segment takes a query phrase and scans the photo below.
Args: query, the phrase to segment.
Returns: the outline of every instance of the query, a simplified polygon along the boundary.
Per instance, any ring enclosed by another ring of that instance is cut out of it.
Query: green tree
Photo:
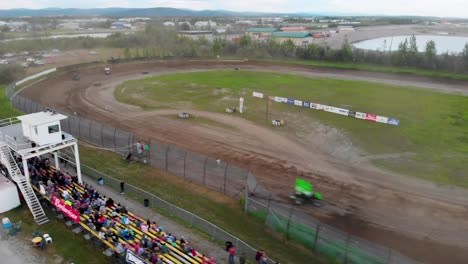
[[[141,56],[139,52],[139,50],[140,49],[136,48],[133,55],[133,58],[140,58]]]
[[[414,34],[410,39],[409,41],[408,54],[408,63],[411,65],[418,65],[419,63],[419,56],[416,38]]]
[[[342,47],[339,53],[339,59],[342,61],[352,61],[353,59],[353,52],[352,48],[347,39],[346,39],[342,46]]]
[[[276,56],[280,55],[281,51],[281,45],[278,41],[277,38],[272,36],[267,39],[267,43],[266,43],[268,51],[271,56]]]
[[[252,42],[250,37],[246,35],[240,37],[239,42],[240,46],[243,48],[247,47],[251,45],[251,41]]]
[[[130,49],[127,47],[124,49],[124,58],[126,59],[130,59],[131,57]]]
[[[292,57],[295,55],[296,47],[296,46],[292,40],[288,39],[281,44],[281,48],[284,56],[288,57]]]
[[[0,65],[0,84],[8,84],[24,76],[25,71],[24,68],[23,68],[18,65]]]
[[[400,65],[404,65],[404,66],[408,65],[408,40],[406,39],[398,45],[398,62],[396,62]]]
[[[213,42],[212,49],[214,55],[216,56],[220,55],[221,50],[222,46],[221,40],[219,38],[215,38]]]
[[[187,23],[182,23],[180,26],[180,30],[183,31],[189,31],[191,29],[189,24]]]
[[[468,70],[468,43],[466,43],[463,50],[461,56],[462,54],[464,64],[465,70]]]
[[[434,41],[432,40],[426,43],[425,53],[425,57],[430,68],[435,68],[436,50],[436,45]]]

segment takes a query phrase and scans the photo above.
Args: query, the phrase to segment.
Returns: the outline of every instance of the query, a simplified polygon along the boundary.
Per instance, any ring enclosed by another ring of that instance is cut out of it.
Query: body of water
[[[431,40],[435,41],[437,52],[438,54],[442,54],[448,51],[450,53],[458,53],[462,52],[466,43],[468,43],[468,37],[445,36],[427,35],[415,35],[418,48],[420,52],[425,52],[426,43]],[[405,41],[405,39],[408,39],[408,43],[412,35],[405,35],[403,36],[385,37],[367,40],[358,42],[353,44],[355,48],[371,50],[390,51],[397,51],[400,43]]]
[[[82,34],[72,34],[54,35],[38,37],[33,37],[27,38],[29,37],[22,38],[8,39],[0,41],[0,43],[3,42],[8,42],[22,40],[41,39],[49,39],[68,38],[77,38],[82,37],[101,38],[106,38],[112,34],[114,33],[84,33]],[[128,34],[129,34],[129,32],[123,32],[121,33]]]

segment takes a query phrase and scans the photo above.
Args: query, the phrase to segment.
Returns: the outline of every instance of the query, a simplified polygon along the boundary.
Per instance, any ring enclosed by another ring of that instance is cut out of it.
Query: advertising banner
[[[264,98],[264,97],[263,93],[253,92],[253,96],[259,98]]]
[[[367,120],[371,121],[376,122],[376,120],[377,116],[373,114],[366,114],[366,120]]]
[[[329,106],[324,106],[324,111],[328,112],[335,113],[338,111],[335,107]]]
[[[387,124],[388,122],[388,117],[381,116],[377,116],[376,118],[376,122]]]
[[[126,262],[132,264],[146,264],[147,262],[142,258],[130,249],[126,249],[126,253],[125,258]]]
[[[366,119],[366,113],[358,112],[356,112],[355,115],[356,118],[361,119]]]
[[[80,216],[79,212],[75,210],[70,206],[66,204],[59,198],[53,195],[52,200],[53,205],[68,217],[74,221],[74,222],[79,223],[80,221]]]
[[[330,106],[324,105],[320,105],[320,108],[318,109],[323,109],[323,110],[328,112],[332,112],[332,110]]]
[[[392,118],[388,118],[387,124],[397,126],[401,125],[400,124],[400,120]]]
[[[379,116],[374,114],[371,114],[360,112],[351,111],[347,109],[325,105],[288,98],[276,96],[268,96],[269,104],[273,101],[276,102],[280,102],[312,109],[321,110],[345,116],[353,117],[359,119],[367,120],[395,126],[400,126],[400,120],[383,116]],[[264,98],[266,97],[263,93],[253,92],[253,97]],[[243,108],[243,102],[240,102],[240,111],[242,114]]]
[[[341,115],[348,116],[348,114],[349,110],[335,107],[331,107],[330,111],[337,114]]]
[[[339,112],[338,114],[346,116],[348,116],[349,112],[349,110],[345,109],[341,109],[340,107]]]

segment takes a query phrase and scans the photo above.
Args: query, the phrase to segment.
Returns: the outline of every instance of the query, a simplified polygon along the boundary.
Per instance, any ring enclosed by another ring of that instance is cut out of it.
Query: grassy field
[[[258,91],[266,94],[287,97],[345,108],[355,111],[371,113],[401,119],[401,126],[397,127],[361,120],[320,111],[312,110],[284,104],[273,103],[270,109],[273,116],[281,117],[281,113],[296,113],[339,129],[352,140],[353,144],[364,150],[370,155],[411,153],[408,157],[378,159],[374,160],[374,164],[388,169],[440,183],[460,186],[468,188],[467,165],[468,145],[468,97],[456,95],[438,93],[433,91],[406,87],[399,87],[365,82],[303,77],[302,76],[263,72],[233,71],[212,71],[195,73],[173,74],[126,82],[116,89],[115,96],[119,101],[140,106],[145,109],[190,108],[222,113],[227,106],[237,106],[240,95],[245,97],[246,113],[241,116],[265,126],[265,101],[251,97],[252,91]]]
[[[17,116],[21,114],[21,112],[17,111],[10,103],[8,99],[6,98],[5,89],[6,86],[2,85],[0,85],[0,120],[3,119],[8,118],[13,116]]]
[[[377,65],[365,64],[348,63],[338,62],[318,61],[310,60],[283,60],[271,59],[269,60],[259,60],[261,61],[265,61],[303,65],[319,67],[324,67],[341,69],[356,70],[369,71],[374,72],[395,73],[410,74],[430,77],[447,79],[460,80],[468,80],[468,75],[464,74],[460,74],[447,72],[425,70],[416,68],[394,67]]]

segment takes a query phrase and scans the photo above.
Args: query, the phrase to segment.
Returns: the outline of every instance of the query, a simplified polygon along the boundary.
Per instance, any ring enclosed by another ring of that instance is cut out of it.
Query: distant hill
[[[20,9],[0,10],[0,18],[36,17],[46,17],[51,16],[55,17],[64,16],[68,17],[73,16],[95,16],[118,17],[175,17],[179,16],[184,17],[257,17],[261,16],[276,17],[284,16],[297,17],[338,17],[365,16],[395,18],[401,17],[412,18],[422,18],[417,16],[391,16],[371,14],[324,12],[276,13],[248,12],[239,12],[223,10],[194,10],[162,7],[148,8],[119,8],[99,8],[89,9],[67,8],[24,9]]]
[[[26,17],[69,16],[98,16],[121,17],[163,17],[168,16],[172,17],[177,16],[218,17],[250,16],[285,16],[290,15],[299,16],[303,16],[306,14],[292,14],[249,12],[237,12],[222,10],[203,10],[199,11],[186,9],[169,8],[161,7],[155,8],[108,8],[86,9],[69,8],[65,9],[56,8],[38,9],[20,9],[0,10],[0,17],[5,18]]]

